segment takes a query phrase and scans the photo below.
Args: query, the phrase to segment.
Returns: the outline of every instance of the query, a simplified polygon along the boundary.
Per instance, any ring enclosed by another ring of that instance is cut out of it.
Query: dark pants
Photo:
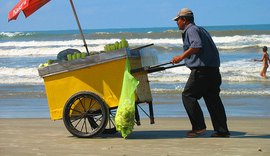
[[[192,130],[198,130],[206,128],[203,113],[199,104],[198,101],[201,97],[203,97],[210,115],[212,121],[213,127],[216,132],[222,133],[229,134],[227,126],[227,120],[223,104],[219,95],[220,91],[221,80],[221,76],[219,72],[219,68],[195,68],[192,69],[188,80],[182,94],[182,99],[189,118],[192,125]]]

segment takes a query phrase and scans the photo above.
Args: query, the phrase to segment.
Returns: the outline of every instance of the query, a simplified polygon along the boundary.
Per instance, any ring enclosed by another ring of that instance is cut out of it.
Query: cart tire
[[[108,122],[109,116],[109,110],[105,102],[97,95],[91,92],[84,91],[75,94],[69,98],[65,105],[63,113],[63,118],[64,124],[68,131],[75,136],[81,138],[90,138],[96,136],[104,131],[105,128]]]
[[[116,109],[113,109],[109,110],[110,117],[106,127],[102,133],[105,134],[113,134],[117,133],[117,132],[114,120],[116,113]]]

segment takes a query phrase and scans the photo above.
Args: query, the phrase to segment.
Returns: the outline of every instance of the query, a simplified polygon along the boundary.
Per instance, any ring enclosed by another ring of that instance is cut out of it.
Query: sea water
[[[61,51],[70,48],[78,49],[82,52],[86,52],[78,30],[62,30],[59,31],[7,32],[0,32],[0,118],[14,118],[49,117],[49,111],[43,83],[43,79],[39,77],[37,69],[40,64],[45,62],[50,59],[56,59],[56,55]],[[227,112],[227,116],[239,116],[270,117],[269,109],[270,107],[270,80],[261,78],[259,74],[262,67],[262,63],[253,61],[254,58],[260,59],[262,55],[261,47],[266,46],[270,47],[270,25],[243,25],[241,26],[211,26],[205,27],[210,33],[220,52],[221,64],[220,69],[223,82],[221,86],[221,96]],[[181,54],[183,50],[182,45],[181,31],[174,27],[164,27],[162,28],[144,28],[84,30],[87,45],[90,52],[99,52],[103,50],[104,45],[116,42],[123,38],[127,39],[131,48],[134,48],[153,43],[154,45],[144,49],[143,55],[148,56],[147,52],[156,54],[153,63],[165,63],[170,61],[173,56]],[[186,114],[182,105],[181,94],[190,72],[189,68],[183,67],[178,67],[159,72],[148,74],[154,104],[154,112],[156,117],[185,117]],[[208,115],[204,102],[199,100],[206,115]],[[147,105],[143,105],[143,109],[147,109]]]

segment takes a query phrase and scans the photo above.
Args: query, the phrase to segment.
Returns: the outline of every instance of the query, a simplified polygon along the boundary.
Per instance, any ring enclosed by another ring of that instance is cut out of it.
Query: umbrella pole
[[[86,49],[87,54],[90,55],[88,49],[85,39],[81,26],[76,12],[74,5],[72,0],[70,0],[70,2],[74,15],[78,26],[80,31],[81,36],[83,40],[84,45]]]

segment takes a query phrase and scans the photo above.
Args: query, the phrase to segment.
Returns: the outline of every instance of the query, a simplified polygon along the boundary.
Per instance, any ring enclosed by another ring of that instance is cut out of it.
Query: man
[[[182,37],[183,41],[183,46],[184,52],[180,55],[174,56],[171,62],[174,64],[178,63],[184,60],[187,67],[191,69],[190,75],[183,92],[182,97],[183,103],[189,118],[192,126],[192,130],[187,133],[187,137],[196,137],[200,136],[204,134],[206,130],[206,126],[202,110],[198,102],[201,97],[203,97],[210,115],[213,127],[215,132],[210,136],[215,137],[229,137],[230,135],[227,125],[227,119],[224,107],[219,95],[220,91],[221,80],[221,76],[219,70],[220,62],[219,53],[211,37],[207,31],[201,27],[195,26],[193,12],[187,8],[183,8],[173,20],[177,22],[178,28],[183,31]]]

